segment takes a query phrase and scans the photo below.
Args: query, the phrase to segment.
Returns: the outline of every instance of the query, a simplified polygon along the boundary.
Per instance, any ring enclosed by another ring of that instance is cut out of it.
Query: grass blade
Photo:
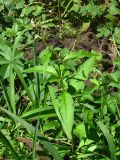
[[[16,114],[16,110],[15,101],[15,91],[14,86],[15,88],[14,84],[15,76],[14,76],[12,64],[10,66],[10,71],[9,84],[9,96],[12,108],[13,113]]]
[[[11,111],[12,111],[12,107],[11,104],[7,91],[7,89],[3,81],[2,80],[1,75],[0,77],[0,83],[2,87],[4,96],[6,100],[8,106],[8,110]]]
[[[3,133],[0,131],[0,138],[3,143],[6,147],[7,148],[11,151],[11,153],[15,160],[20,160],[20,158],[16,151],[13,147],[12,145]]]
[[[40,140],[40,142],[43,146],[44,144],[45,149],[47,149],[50,154],[51,152],[51,154],[54,158],[56,160],[64,160],[62,158],[57,151],[53,146],[47,139],[47,138],[38,131],[37,134],[37,135]],[[4,112],[16,121],[18,122],[28,130],[33,133],[35,133],[35,127],[34,127],[24,120],[13,114],[6,110],[1,107],[0,106],[0,110]]]
[[[28,95],[32,103],[34,104],[34,101],[32,96],[26,83],[21,72],[18,68],[19,67],[14,66],[14,69],[17,75],[21,82],[23,86],[26,91],[26,92]]]
[[[50,107],[46,106],[48,107],[43,107],[41,106],[40,108],[36,108],[26,112],[21,115],[21,118],[28,119],[36,119],[38,117],[42,118],[40,119],[44,118],[55,117],[56,115],[55,111],[53,107]]]

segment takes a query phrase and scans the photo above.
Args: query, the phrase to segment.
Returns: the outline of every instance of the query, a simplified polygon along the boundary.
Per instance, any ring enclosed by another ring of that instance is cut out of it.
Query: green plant
[[[120,159],[119,135],[120,125],[120,113],[119,109],[120,103],[120,66],[119,51],[120,47],[119,28],[119,2],[115,0],[96,1],[98,0],[80,1],[76,0],[48,1],[23,0],[19,1],[7,0],[6,1],[0,0],[0,7],[1,22],[0,29],[0,105],[0,158],[15,159],[34,159],[46,158],[60,160],[64,159],[109,160],[115,160]],[[112,55],[110,59],[109,55],[109,49],[104,51],[103,53],[99,53],[104,37],[106,40],[107,46],[111,49],[110,52]],[[97,44],[98,51],[87,49],[89,46],[87,39]],[[24,58],[26,50],[28,50],[28,54],[32,54],[33,59],[29,60]],[[110,67],[107,71],[103,61],[108,61],[108,57],[110,60]],[[83,49],[77,51],[74,43],[78,43]],[[68,45],[64,45],[65,41],[70,43],[73,47],[70,51]],[[87,37],[85,32],[91,33],[91,29],[94,33]],[[84,45],[80,40],[84,37]],[[94,37],[97,33],[97,38]]]

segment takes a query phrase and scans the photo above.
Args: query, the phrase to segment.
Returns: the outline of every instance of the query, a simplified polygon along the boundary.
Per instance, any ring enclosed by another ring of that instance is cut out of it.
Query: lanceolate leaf
[[[59,104],[58,99],[56,99],[54,88],[51,86],[49,86],[49,91],[52,102],[56,113],[62,125],[63,129],[68,137],[69,137],[68,133],[66,129],[66,126],[65,126],[61,115],[59,109]]]
[[[13,70],[13,66],[11,63],[10,67],[10,71],[9,84],[9,96],[12,108],[13,113],[16,114],[16,110],[15,101],[15,87],[14,89],[15,85],[14,82],[15,84],[14,80],[15,82],[15,76]]]
[[[49,91],[53,105],[55,109],[57,115],[62,125],[63,129],[66,134],[66,135],[70,141],[72,138],[72,133],[71,135],[73,125],[74,113],[73,101],[71,96],[68,92],[64,92],[60,95],[58,99],[56,99],[54,88],[51,86],[49,86]]]
[[[34,119],[38,118],[38,117],[42,119],[42,118],[46,118],[49,117],[47,118],[53,117],[57,116],[56,115],[55,111],[53,107],[47,107],[49,106],[45,107],[40,106],[40,108],[31,109],[31,110],[26,112],[21,115],[21,118],[28,119]]]
[[[97,124],[103,133],[108,143],[109,148],[111,155],[111,160],[117,160],[115,154],[115,147],[112,136],[110,135],[109,131],[105,125],[104,125],[102,121],[98,120],[100,121],[97,121]]]
[[[68,92],[64,91],[59,97],[59,103],[60,101],[59,105],[60,113],[62,117],[63,121],[64,124],[68,133],[68,135],[69,137],[67,138],[71,139],[72,137],[72,133],[71,135],[73,125],[74,115],[74,110],[72,97]]]
[[[45,67],[41,65],[33,67],[32,67],[25,70],[24,72],[31,73],[32,72],[36,72],[43,73],[44,71],[48,74],[53,74],[51,75],[57,76],[57,72],[56,72],[55,68],[54,68],[51,66],[47,66]]]

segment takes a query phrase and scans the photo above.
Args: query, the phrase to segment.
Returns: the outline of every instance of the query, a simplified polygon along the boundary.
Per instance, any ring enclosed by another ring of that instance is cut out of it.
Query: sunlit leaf
[[[25,70],[24,72],[29,73],[36,72],[43,73],[45,70],[47,74],[51,74],[55,76],[57,76],[58,75],[55,69],[56,68],[54,68],[51,66],[47,66],[45,67],[41,65],[33,67],[32,67]]]

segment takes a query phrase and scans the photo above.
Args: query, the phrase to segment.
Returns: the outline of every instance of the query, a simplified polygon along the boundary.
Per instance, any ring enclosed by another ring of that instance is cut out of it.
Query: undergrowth
[[[120,138],[119,138],[120,124],[120,60],[119,56],[120,52],[120,31],[119,27],[120,23],[119,19],[120,13],[119,6],[120,2],[116,0],[105,0],[101,1],[93,0],[86,1],[80,0],[55,0],[49,1],[37,0],[22,0],[18,1],[10,0],[0,0],[0,79],[0,159],[18,160],[22,159],[26,160],[31,159],[54,159],[58,160],[67,159],[106,160],[120,160]],[[98,41],[105,40],[109,41],[110,51],[111,55],[106,58],[100,49],[96,50],[76,49],[75,45],[77,44],[78,36],[91,31],[96,35]],[[75,38],[72,49],[70,49],[59,44],[66,37]],[[59,43],[50,43],[54,34],[59,39]],[[105,62],[111,64],[106,70]],[[37,42],[41,50],[37,50]],[[26,49],[28,54],[25,59]]]

